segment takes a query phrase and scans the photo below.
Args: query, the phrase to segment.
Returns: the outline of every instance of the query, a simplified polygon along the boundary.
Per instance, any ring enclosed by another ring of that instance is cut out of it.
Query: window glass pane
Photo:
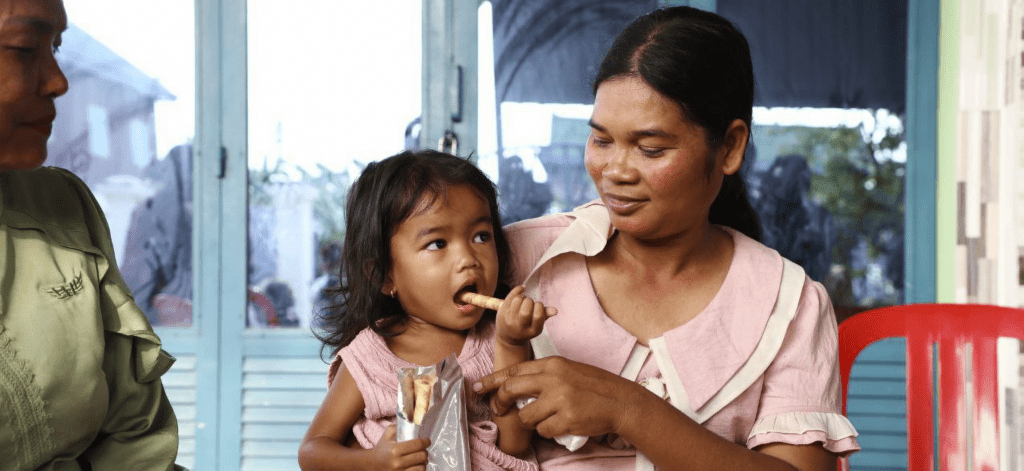
[[[194,88],[195,76],[194,5],[190,2],[140,2],[136,0],[64,0],[70,23],[57,58],[69,82],[69,92],[56,100],[57,115],[49,145],[49,165],[63,167],[77,174],[90,186],[107,217],[119,267],[136,300],[154,326],[183,327],[192,326],[192,197],[191,146],[194,135]]]
[[[249,170],[249,243],[247,327],[292,327],[309,329],[314,311],[324,305],[323,289],[337,284],[337,263],[344,234],[344,203],[348,187],[366,164],[404,150],[406,129],[420,114],[421,5],[418,0],[383,2],[340,2],[332,0],[252,0],[248,2]],[[386,24],[368,20],[387,17]]]

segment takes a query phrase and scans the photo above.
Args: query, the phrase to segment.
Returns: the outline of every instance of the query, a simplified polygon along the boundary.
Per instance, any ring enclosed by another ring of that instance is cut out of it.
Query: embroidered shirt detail
[[[0,324],[0,412],[0,417],[10,417],[11,422],[5,425],[13,428],[13,436],[26,438],[22,440],[14,439],[15,450],[4,450],[3,457],[13,461],[0,463],[0,469],[34,469],[44,464],[54,451],[52,436],[53,431],[48,424],[49,416],[44,409],[44,404],[39,387],[33,380],[32,374],[10,345],[11,339],[4,331],[4,327]]]
[[[46,288],[46,292],[59,299],[65,299],[75,295],[82,291],[84,288],[84,284],[82,274],[78,274],[73,280],[67,283]]]

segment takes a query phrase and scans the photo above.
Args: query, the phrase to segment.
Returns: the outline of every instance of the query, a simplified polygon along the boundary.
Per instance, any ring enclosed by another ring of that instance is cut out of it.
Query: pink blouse
[[[513,249],[516,281],[527,286],[527,294],[561,311],[547,322],[544,335],[535,340],[535,349],[543,356],[545,337],[550,340],[559,355],[635,379],[722,438],[752,448],[769,443],[820,444],[837,455],[859,451],[854,427],[841,413],[837,351],[837,327],[831,303],[822,285],[806,277],[798,266],[785,260],[775,251],[727,227],[736,249],[728,274],[718,293],[700,315],[644,345],[605,314],[596,297],[584,258],[601,252],[613,231],[605,206],[595,201],[571,213],[548,216],[511,225],[505,229]],[[543,469],[636,469],[637,451],[614,437],[592,437],[574,454],[552,441],[542,440],[536,449]]]

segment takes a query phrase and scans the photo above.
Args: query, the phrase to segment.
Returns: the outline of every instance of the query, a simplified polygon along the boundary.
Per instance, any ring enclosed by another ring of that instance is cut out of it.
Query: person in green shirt
[[[55,111],[54,99],[67,91],[68,83],[54,58],[68,21],[61,0],[0,0],[0,471],[43,470],[174,470],[178,444],[177,422],[159,377],[169,369],[175,359],[162,351],[160,341],[133,300],[118,271],[107,224],[98,203],[84,183],[68,171],[42,166]]]

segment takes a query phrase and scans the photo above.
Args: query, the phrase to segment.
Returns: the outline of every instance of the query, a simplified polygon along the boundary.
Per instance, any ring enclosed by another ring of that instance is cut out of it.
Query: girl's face
[[[737,171],[742,161],[743,145],[735,152],[733,139],[727,138],[721,149],[709,149],[705,131],[685,118],[677,104],[659,93],[637,77],[609,79],[599,86],[590,123],[592,132],[586,146],[585,165],[610,215],[612,223],[619,231],[643,240],[656,240],[708,225],[709,209],[721,187],[723,176]],[[710,179],[708,175],[709,154],[711,159]]]
[[[390,240],[391,256],[391,268],[382,291],[389,296],[393,290],[404,311],[412,317],[412,322],[420,321],[446,330],[463,331],[473,327],[482,316],[485,309],[455,301],[456,295],[466,290],[492,296],[496,288],[499,269],[492,217],[487,201],[468,185],[456,185],[438,197],[429,208],[424,209],[426,201],[422,201],[413,215],[401,223]]]
[[[68,84],[54,57],[54,48],[59,45],[61,32],[68,26],[61,0],[0,0],[0,170],[36,168],[46,159],[46,147],[55,113],[54,99],[67,91]]]

